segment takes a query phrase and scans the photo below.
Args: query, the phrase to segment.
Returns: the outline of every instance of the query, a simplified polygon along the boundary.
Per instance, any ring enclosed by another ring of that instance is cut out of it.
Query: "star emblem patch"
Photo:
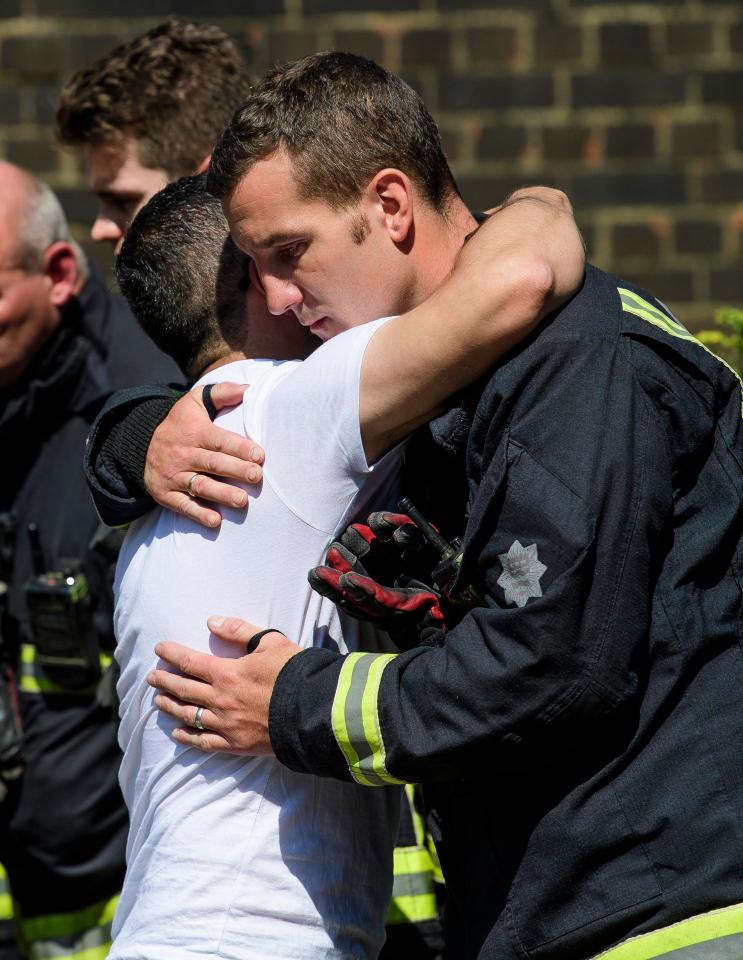
[[[503,568],[503,572],[496,583],[504,589],[506,603],[515,603],[519,607],[523,607],[530,598],[543,596],[539,581],[547,568],[538,558],[537,545],[533,544],[525,547],[516,539],[507,552],[498,556]]]

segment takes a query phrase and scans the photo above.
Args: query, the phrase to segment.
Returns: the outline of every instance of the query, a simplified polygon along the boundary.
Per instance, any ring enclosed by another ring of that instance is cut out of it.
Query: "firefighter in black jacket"
[[[109,663],[113,646],[111,577],[117,546],[102,530],[86,488],[82,467],[85,438],[94,417],[113,390],[147,379],[170,379],[178,371],[140,330],[122,299],[111,296],[70,237],[61,207],[49,189],[19,169],[4,163],[0,167],[0,288],[0,436],[6,454],[0,482],[7,602],[2,627],[4,662],[16,674],[23,745],[4,766],[0,861],[7,867],[24,948],[31,957],[105,957],[115,896],[123,879],[127,816],[116,778],[120,761]]]
[[[692,947],[703,959],[743,938],[740,821],[743,782],[737,734],[742,666],[740,645],[740,549],[743,485],[742,397],[739,377],[701,346],[657,300],[627,283],[589,267],[583,291],[431,431],[445,464],[467,463],[469,513],[458,585],[475,583],[483,600],[435,643],[389,658],[312,649],[287,661],[272,695],[269,733],[277,757],[293,768],[374,785],[423,780],[439,833],[448,888],[447,935],[455,957],[586,959],[634,934],[647,959]],[[400,590],[371,586],[379,617],[397,618]],[[359,603],[359,593],[339,586],[338,599]],[[627,945],[606,956],[625,960]]]
[[[737,737],[743,664],[740,647],[743,504],[742,386],[736,373],[709,352],[654,298],[623,281],[589,267],[583,291],[492,376],[473,405],[468,433],[461,430],[468,403],[438,437],[449,455],[464,454],[468,481],[468,518],[458,585],[475,584],[483,600],[436,642],[396,656],[308,650],[287,659],[272,690],[267,732],[275,755],[291,769],[354,780],[372,789],[403,782],[424,782],[441,838],[441,857],[448,890],[446,929],[452,957],[585,960],[607,950],[601,960],[665,957],[715,958],[743,943],[743,843],[739,826],[743,805],[743,766]],[[181,687],[172,675],[158,670],[152,681],[167,692],[179,689],[187,704],[164,700],[161,707],[187,723],[196,705],[209,704],[210,731],[232,730],[230,750],[265,750],[261,716],[255,713],[285,656],[286,642],[274,633],[243,661],[233,661],[241,683],[210,659],[187,661],[198,681]],[[261,627],[229,619],[212,632],[245,642]],[[213,750],[217,738],[193,731],[189,742]],[[173,646],[163,651],[179,670],[187,650]],[[234,718],[252,712],[244,737],[234,735]],[[391,593],[382,585],[374,595],[384,604]]]
[[[624,282],[590,268],[582,291],[497,369],[475,399],[439,437],[449,450],[463,444],[468,516],[458,586],[475,586],[481,599],[440,640],[395,656],[299,649],[273,630],[231,619],[209,621],[214,635],[248,645],[244,657],[219,659],[166,642],[156,652],[189,678],[158,669],[149,680],[168,694],[156,703],[185,725],[173,736],[183,744],[250,754],[271,751],[291,769],[354,780],[372,789],[409,781],[428,783],[442,836],[442,860],[449,888],[448,935],[454,958],[584,960],[606,950],[605,960],[677,956],[712,957],[743,939],[740,818],[743,807],[743,771],[737,739],[742,663],[740,641],[743,451],[741,380],[697,342],[657,300]],[[289,309],[325,334],[402,307],[412,264],[422,297],[439,221],[409,182],[418,174],[415,151],[383,152],[420,127],[408,119],[418,109],[398,83],[369,62],[331,53],[280,68],[255,89],[213,154],[209,183],[224,199],[235,236],[251,254],[273,310]],[[295,167],[280,148],[308,121],[302,106],[313,93],[312,129],[296,149],[353,166],[370,144],[379,151],[357,175],[358,205],[374,225],[354,269],[328,254],[330,225],[345,240],[341,213],[324,197],[306,238],[307,200],[290,189],[309,166]],[[317,134],[320,113],[343,118],[342,139],[329,124]],[[406,104],[393,129],[386,125],[393,96]],[[449,223],[462,207],[454,194],[445,208]],[[384,285],[379,280],[374,253],[385,259]],[[394,231],[395,247],[382,243],[387,227]]]

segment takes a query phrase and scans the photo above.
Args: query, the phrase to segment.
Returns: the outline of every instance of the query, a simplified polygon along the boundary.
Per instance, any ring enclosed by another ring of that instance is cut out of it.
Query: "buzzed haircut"
[[[190,381],[195,380],[205,367],[227,355],[231,349],[240,349],[244,338],[245,306],[238,293],[226,304],[232,312],[232,328],[223,332],[218,318],[218,285],[226,267],[228,281],[237,287],[245,258],[234,248],[220,203],[205,190],[205,174],[179,179],[156,194],[139,212],[132,223],[116,262],[116,273],[119,286],[142,328],[161,349],[173,358]]]
[[[193,174],[207,155],[248,91],[250,80],[246,64],[231,38],[215,26],[183,22],[171,19],[113,50],[107,55],[73,76],[62,90],[57,111],[58,136],[63,143],[74,145],[115,145],[133,137],[138,143],[140,162],[147,167],[164,170],[171,179]]]
[[[235,115],[214,149],[208,176],[208,189],[221,198],[228,196],[252,165],[283,147],[294,164],[299,195],[305,199],[322,199],[338,209],[356,205],[365,186],[380,170],[390,166],[405,173],[437,212],[442,212],[450,198],[459,194],[443,150],[437,125],[421,98],[401,79],[370,60],[347,53],[329,52],[309,56],[272,69],[252,90]]]

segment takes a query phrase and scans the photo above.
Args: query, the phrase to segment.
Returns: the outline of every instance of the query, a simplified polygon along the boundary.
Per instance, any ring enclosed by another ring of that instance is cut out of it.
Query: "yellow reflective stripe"
[[[735,376],[741,391],[741,415],[743,418],[743,381],[738,371],[693,335],[680,323],[631,291],[624,288],[617,288],[624,311],[643,319],[672,336],[695,344],[713,357]]]
[[[386,769],[386,754],[379,721],[377,702],[383,671],[396,654],[351,653],[345,658],[339,677],[331,710],[331,724],[335,738],[345,758],[352,776],[357,783],[367,786],[378,786],[398,784],[404,782],[393,777]]]
[[[29,941],[50,940],[81,935],[92,928],[101,927],[112,922],[119,898],[117,895],[107,900],[95,904],[76,912],[45,915],[26,919],[21,918],[21,927],[25,938]]]
[[[383,781],[392,784],[400,784],[404,782],[391,776],[386,769],[386,751],[382,734],[378,711],[378,695],[383,672],[391,660],[395,658],[394,654],[376,655],[371,665],[368,679],[361,702],[362,719],[367,742],[371,750],[369,756],[360,758],[360,768],[368,776],[371,770]]]
[[[690,339],[694,339],[687,329],[674,317],[660,309],[634,292],[624,288],[617,288],[625,308],[632,312],[630,308],[633,307],[651,314],[660,322],[676,330],[679,335],[684,335]]]
[[[425,848],[411,847],[403,847],[394,849],[394,871],[393,894],[386,921],[388,925],[422,922],[428,920],[436,919],[438,915],[438,906],[433,875],[433,866],[428,852]]]
[[[7,872],[3,865],[0,863],[0,922],[12,920],[14,916],[14,908],[10,884]]]
[[[420,847],[425,847],[426,832],[425,825],[422,817],[417,808],[415,800],[416,792],[416,785],[408,783],[404,789],[417,845]]]
[[[18,686],[21,691],[32,694],[54,694],[84,696],[92,696],[96,694],[98,686],[97,682],[82,688],[71,688],[60,685],[44,676],[42,669],[37,663],[37,653],[35,645],[23,643],[20,649],[20,668],[18,682]],[[107,669],[112,663],[112,655],[101,651],[100,656],[101,671]]]
[[[738,904],[681,921],[668,927],[632,938],[614,947],[594,958],[594,960],[652,960],[669,955],[668,960],[672,960],[673,952],[698,944],[712,941],[743,933],[743,904]]]
[[[421,874],[432,875],[433,865],[429,852],[426,847],[395,847],[393,854],[393,869],[394,877],[411,874]]]
[[[331,710],[331,723],[334,735],[351,771],[358,763],[358,756],[348,736],[345,721],[345,707],[353,676],[353,672],[357,661],[365,655],[361,653],[350,653],[345,659],[339,677]]]
[[[396,898],[391,903],[385,923],[390,926],[406,923],[417,923],[435,919],[439,916],[435,893],[413,896],[407,896]]]

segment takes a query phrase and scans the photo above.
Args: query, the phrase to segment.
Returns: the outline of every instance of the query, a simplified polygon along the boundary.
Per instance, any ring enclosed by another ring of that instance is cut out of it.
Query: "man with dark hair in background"
[[[58,135],[63,143],[83,147],[90,189],[99,197],[100,209],[91,231],[92,240],[111,243],[117,253],[130,222],[144,203],[170,181],[205,169],[212,147],[249,89],[249,73],[235,42],[215,26],[169,20],[123,44],[71,78],[61,92],[57,114]]]
[[[82,469],[83,447],[93,419],[112,391],[147,379],[175,377],[176,369],[141,332],[121,298],[112,296],[70,235],[60,204],[48,187],[17,167],[4,163],[0,167],[0,441],[7,454],[0,479],[1,580],[8,584],[2,620],[2,663],[16,675],[23,741],[20,768],[1,770],[0,859],[8,871],[23,951],[32,958],[84,956],[103,960],[108,949],[113,908],[123,879],[127,816],[116,778],[120,762],[111,663],[113,644],[111,585],[117,547],[116,533],[102,529],[87,492]]]

